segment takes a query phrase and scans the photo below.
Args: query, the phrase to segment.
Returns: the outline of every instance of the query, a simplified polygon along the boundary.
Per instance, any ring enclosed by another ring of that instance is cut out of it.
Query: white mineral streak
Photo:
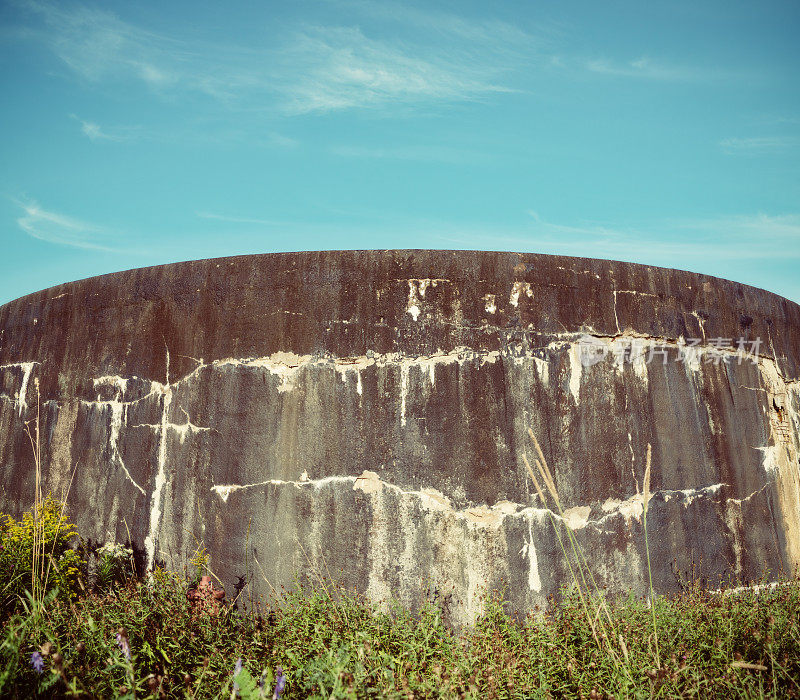
[[[703,340],[704,342],[706,339],[704,324],[704,320],[696,311],[692,311],[691,314],[693,316],[697,319],[701,332]]]
[[[520,554],[528,559],[528,581],[529,589],[537,593],[541,591],[541,581],[538,568],[537,556],[534,544],[533,529],[533,517],[530,513],[528,519],[528,539],[521,549]]]
[[[638,480],[635,474],[635,455],[633,447],[632,437],[631,432],[627,432],[629,449],[631,456],[631,472],[634,483],[636,486],[636,493],[639,494],[639,485]]]
[[[483,364],[496,361],[500,356],[500,351],[477,351],[464,347],[458,347],[447,353],[439,352],[429,356],[408,356],[397,353],[381,354],[374,354],[366,356],[341,358],[301,356],[290,353],[276,353],[268,357],[241,359],[229,358],[212,362],[211,367],[239,366],[263,368],[282,379],[278,391],[290,391],[294,386],[297,374],[306,368],[317,367],[329,367],[340,374],[341,380],[347,384],[347,375],[351,372],[357,372],[357,392],[363,393],[360,372],[369,367],[377,365],[381,367],[399,365],[402,373],[406,375],[412,366],[417,366],[426,371],[432,384],[435,380],[435,365],[455,363],[462,364],[467,361],[478,360]],[[174,383],[183,382],[196,371]]]
[[[784,468],[797,462],[796,452],[797,448],[796,437],[800,424],[800,416],[796,410],[797,403],[795,397],[798,387],[796,383],[786,381],[780,373],[774,359],[759,357],[758,364],[760,375],[760,387],[766,394],[765,420],[767,421],[771,444],[753,448],[762,452],[762,467],[768,475],[779,479]],[[774,405],[781,406],[782,418],[775,412]],[[791,437],[786,437],[787,431]]]
[[[548,361],[534,355],[532,358],[536,371],[542,384],[547,385],[549,382],[549,365]],[[524,358],[519,358],[520,360],[519,365]],[[516,357],[515,360],[515,365],[516,364]]]
[[[685,508],[692,504],[698,498],[704,498],[712,496],[718,493],[721,488],[727,484],[722,483],[719,483],[694,489],[674,490],[663,490],[659,493],[663,494],[664,499],[666,503],[674,498],[682,498],[682,504]]]
[[[648,382],[648,364],[649,348],[647,353],[643,351],[634,354],[631,360],[632,367],[636,376],[646,385]]]
[[[740,535],[744,530],[744,521],[742,511],[742,503],[730,501],[724,512],[724,520],[731,534],[732,546],[735,558],[734,570],[737,578],[741,578],[743,573],[743,545]]]
[[[496,294],[487,294],[482,298],[485,302],[485,311],[490,314],[495,314],[497,310],[496,301]]]
[[[362,356],[364,357],[351,358],[335,361],[334,366],[335,371],[339,372],[343,383],[347,386],[349,373],[356,373],[356,391],[359,396],[363,396],[363,388],[361,372],[364,369],[375,364],[374,358]]]
[[[286,392],[293,389],[295,377],[299,369],[309,363],[312,359],[310,355],[298,355],[294,353],[279,351],[267,358],[258,358],[243,361],[231,359],[214,362],[214,366],[225,364],[240,365],[263,368],[280,379],[279,392]]]
[[[0,365],[0,370],[9,369],[19,369],[22,373],[20,388],[18,392],[17,397],[14,402],[18,409],[18,414],[20,418],[27,409],[27,404],[26,400],[27,394],[27,389],[31,373],[35,365],[40,364],[37,362],[19,362]]]
[[[183,444],[188,434],[192,434],[206,432],[212,430],[208,427],[198,426],[192,423],[188,414],[182,407],[181,410],[186,418],[186,423],[180,424],[169,423],[168,427],[177,433],[181,444]]]
[[[19,363],[23,372],[21,385],[18,397],[19,411],[20,417],[27,409],[27,405],[26,401],[28,384],[31,373],[36,362]]]
[[[409,364],[401,364],[400,368],[401,380],[401,390],[400,394],[401,404],[400,410],[401,414],[401,426],[406,426],[406,402],[408,390],[408,386]]]
[[[212,486],[210,490],[221,498],[226,503],[231,493],[243,490],[270,485],[281,486],[293,486],[298,488],[311,487],[315,489],[331,484],[338,483],[336,484],[345,483],[352,484],[356,479],[356,477],[335,475],[312,480],[308,478],[307,471],[304,471],[299,480],[288,480],[272,479],[254,483],[241,485],[236,484]]]
[[[389,600],[392,595],[391,587],[386,578],[386,571],[390,568],[393,559],[391,550],[394,539],[391,534],[388,519],[383,506],[380,489],[373,489],[372,484],[373,479],[370,475],[360,486],[358,490],[365,490],[369,495],[372,511],[369,536],[370,542],[369,552],[370,568],[367,581],[367,595],[372,600],[381,603]]]
[[[244,485],[216,485],[211,487],[211,491],[220,497],[224,503],[227,503],[229,497],[232,492],[265,485],[269,484],[271,481],[265,481],[252,484]]]
[[[372,471],[364,470],[362,474],[354,480],[353,490],[358,490],[370,494],[381,490],[381,482],[377,473]]]
[[[754,593],[758,594],[765,591],[770,591],[782,587],[795,585],[794,579],[787,581],[776,581],[764,584],[760,584],[749,586],[742,586],[733,588],[717,589],[709,591],[708,593],[726,595],[737,595],[743,593]]]
[[[576,344],[571,344],[568,349],[569,361],[569,390],[574,399],[576,405],[579,404],[581,379],[583,366],[581,361],[582,349],[580,345]]]
[[[112,456],[117,462],[124,472],[129,481],[144,495],[146,495],[145,491],[132,477],[125,464],[119,449],[119,438],[122,425],[127,422],[127,405],[117,401],[109,401],[107,404],[110,410],[111,417],[110,420],[109,445]]]
[[[429,356],[412,356],[399,353],[369,353],[364,356],[339,358],[327,356],[298,355],[290,352],[277,352],[269,356],[249,358],[227,358],[200,365],[188,374],[173,382],[172,387],[192,379],[202,368],[245,367],[263,368],[281,379],[278,391],[288,391],[292,389],[298,373],[311,367],[330,367],[344,376],[351,371],[359,372],[373,365],[380,367],[395,365],[410,367],[416,365],[427,370],[433,382],[432,364],[464,363],[479,360],[481,365],[495,362],[502,357],[510,357],[517,365],[532,359],[543,380],[548,376],[548,363],[540,357],[543,351],[551,354],[567,351],[570,356],[570,375],[568,381],[570,391],[575,398],[580,386],[582,370],[578,345],[585,333],[559,333],[547,346],[531,349],[522,355],[508,350],[480,351],[461,346],[447,352],[439,352]],[[708,346],[687,347],[681,338],[678,342],[664,338],[650,338],[630,333],[615,337],[594,336],[598,341],[606,344],[608,350],[607,357],[619,370],[627,360],[624,350],[634,345],[639,357],[646,362],[650,347],[679,347],[686,356],[688,369],[699,371],[701,360],[728,357],[741,359],[742,353],[735,348],[715,348]],[[151,394],[129,402],[141,401],[152,395],[162,395],[166,385],[152,381]],[[781,385],[786,384],[774,368],[774,362],[769,358],[760,357],[759,364],[763,367],[771,367]],[[647,370],[639,363],[635,363],[634,370],[640,378],[645,379]],[[656,354],[652,361],[661,362],[661,356]]]
[[[707,346],[693,345],[686,345],[682,337],[677,344],[687,374],[691,372],[696,374],[700,372],[701,364],[704,354],[710,356],[714,354],[715,350]]]
[[[351,484],[353,490],[371,494],[380,493],[384,490],[393,491],[404,497],[412,497],[425,511],[443,513],[476,527],[494,529],[500,528],[507,517],[513,518],[534,516],[539,519],[549,514],[575,530],[601,525],[610,518],[620,515],[628,522],[632,519],[640,519],[643,511],[643,494],[635,494],[623,501],[610,498],[600,505],[605,515],[593,520],[588,518],[592,507],[588,505],[575,506],[564,512],[564,518],[546,508],[527,506],[507,501],[500,501],[491,506],[485,505],[471,506],[457,511],[452,504],[451,499],[436,489],[428,488],[407,490],[382,480],[376,472],[365,470],[358,477],[337,475],[311,480],[286,481],[277,479],[242,485],[216,485],[210,489],[226,502],[232,492],[269,485],[320,488],[334,484]],[[713,496],[725,484],[715,484],[709,486],[683,490],[665,490],[649,494],[651,499],[657,495],[662,495],[665,502],[679,497],[686,508],[697,498]]]
[[[508,302],[514,307],[518,307],[521,294],[526,294],[529,298],[533,296],[533,291],[529,282],[514,281]]]
[[[439,278],[435,279],[408,279],[409,289],[407,307],[406,311],[410,314],[415,322],[416,322],[421,312],[420,306],[429,286],[436,287],[439,282],[447,282],[448,280]]]
[[[784,447],[781,445],[775,444],[762,447],[757,447],[753,448],[763,453],[761,465],[767,474],[774,475],[779,472],[781,464],[781,458]]]
[[[618,499],[608,498],[601,506],[602,510],[609,515],[604,516],[597,522],[601,522],[607,518],[620,514],[628,524],[634,519],[639,520],[643,514],[644,498],[642,493],[635,494],[623,501]]]
[[[739,505],[748,501],[769,488],[773,485],[773,482],[768,482],[761,487],[747,496],[740,499],[732,498],[727,498],[725,502],[733,503]]]
[[[188,435],[192,435],[200,433],[209,432],[211,428],[196,425],[192,423],[187,412],[181,406],[180,410],[186,417],[186,422],[182,423],[162,422],[157,424],[147,423],[142,423],[132,424],[130,428],[148,428],[155,431],[160,432],[165,429],[172,431],[176,434],[181,444],[184,443]]]
[[[618,290],[614,289],[613,292],[613,305],[616,330],[618,334],[621,333],[618,316],[617,309],[617,298]]]
[[[106,375],[93,379],[93,386],[96,388],[100,386],[111,386],[117,390],[116,398],[121,401],[127,389],[128,379],[115,375]]]
[[[527,538],[519,554],[527,560],[529,590],[535,595],[543,589],[535,545],[534,521],[539,524],[549,516],[575,530],[591,527],[601,531],[607,520],[622,517],[629,527],[632,519],[640,520],[643,512],[643,496],[639,493],[623,501],[610,499],[601,505],[603,516],[590,520],[592,506],[582,505],[567,509],[563,518],[549,509],[502,501],[492,505],[471,506],[457,510],[449,497],[434,488],[406,489],[382,480],[376,471],[365,470],[358,476],[331,476],[308,481],[305,471],[299,481],[268,480],[245,485],[217,485],[210,489],[226,503],[233,492],[270,485],[315,489],[345,485],[369,498],[372,514],[369,538],[369,567],[367,593],[374,601],[385,601],[397,592],[396,585],[403,592],[407,587],[404,582],[415,571],[414,543],[420,531],[437,543],[434,554],[436,565],[435,578],[441,582],[462,581],[459,585],[464,603],[456,612],[467,624],[481,609],[481,595],[487,582],[497,570],[495,559],[506,561],[500,554],[507,544],[506,518],[523,519],[527,525]],[[722,483],[695,489],[655,492],[665,500],[680,498],[683,506],[688,508],[697,498],[710,497],[718,492]],[[397,502],[385,500],[389,494],[400,496]]]
[[[429,523],[421,523],[416,516],[416,504],[409,499],[403,499],[398,505],[397,516],[400,533],[395,535],[395,547],[400,546],[400,551],[395,550],[393,554],[394,564],[402,573],[398,578],[399,588],[393,596],[401,600],[407,600],[418,597],[418,588],[419,578],[412,575],[414,571],[419,571],[420,555],[417,547],[419,531],[428,529]]]
[[[152,570],[155,556],[155,551],[162,511],[162,494],[166,481],[167,444],[168,416],[172,399],[172,390],[169,380],[169,350],[166,354],[166,383],[163,390],[161,424],[160,438],[158,448],[157,471],[151,501],[149,528],[145,541],[145,548],[147,556],[147,570]]]
[[[564,512],[564,522],[572,530],[584,529],[589,523],[589,517],[591,510],[591,506],[576,506],[565,511]]]

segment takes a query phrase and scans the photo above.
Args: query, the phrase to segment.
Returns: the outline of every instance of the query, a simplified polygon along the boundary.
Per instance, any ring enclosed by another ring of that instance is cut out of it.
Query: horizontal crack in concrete
[[[545,507],[527,506],[523,504],[501,501],[491,506],[477,505],[458,510],[453,507],[450,498],[435,489],[408,490],[379,478],[375,472],[365,470],[359,477],[348,475],[337,475],[313,479],[288,480],[272,479],[245,485],[216,485],[211,488],[226,504],[230,494],[236,491],[269,485],[303,488],[316,488],[339,483],[352,484],[352,489],[364,492],[369,495],[379,493],[385,489],[397,492],[402,496],[416,497],[426,510],[445,513],[479,526],[499,528],[506,517],[517,518],[532,515],[540,520],[548,515],[575,530],[591,527],[598,529],[608,520],[622,515],[628,523],[631,519],[639,520],[643,511],[643,494],[636,494],[623,501],[608,499],[603,503],[596,502],[591,505],[575,506],[565,510],[563,517],[557,512]],[[650,495],[650,500],[661,498],[665,503],[677,497],[683,500],[682,505],[686,508],[699,498],[710,498],[728,484],[719,483],[694,489],[656,491]],[[772,482],[768,482],[758,490],[743,499],[726,498],[726,502],[742,503],[770,486]],[[592,506],[597,505],[607,512],[601,518],[589,519]]]

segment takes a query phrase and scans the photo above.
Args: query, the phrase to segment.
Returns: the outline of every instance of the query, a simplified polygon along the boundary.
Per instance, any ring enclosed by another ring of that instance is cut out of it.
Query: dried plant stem
[[[37,411],[34,423],[34,433],[31,432],[30,421],[25,423],[25,431],[30,441],[33,454],[35,470],[35,483],[33,517],[34,524],[33,531],[32,561],[31,572],[31,593],[34,601],[40,601],[44,593],[41,589],[40,580],[44,562],[44,524],[41,520],[41,506],[42,502],[41,489],[40,435],[40,416],[39,387],[37,378],[35,382],[37,394]]]
[[[584,592],[574,571],[557,525],[554,515],[550,509],[547,510],[560,547],[569,571],[577,590],[594,638],[599,648],[603,648],[600,639],[590,613]],[[525,454],[523,453],[522,458],[531,477],[538,494],[544,506],[546,507],[546,500],[544,494]],[[539,460],[535,460],[538,468],[544,479],[544,471]],[[538,450],[538,443],[531,432],[535,445]],[[550,494],[552,495],[555,490],[554,484]],[[579,562],[575,563],[580,566]]]
[[[619,639],[623,657],[627,660],[628,655],[622,636],[618,633],[603,593],[597,582],[563,510],[554,479],[535,434],[529,427],[528,432],[538,456],[534,460],[540,476],[555,503],[561,521],[564,525],[580,578],[576,575],[561,536],[553,512],[547,509],[569,571],[580,597],[589,624],[598,647],[602,648],[602,639],[605,639],[610,655],[617,656],[612,640]],[[546,506],[546,498],[527,456],[523,454],[523,460],[542,503]],[[588,599],[592,601],[595,615],[591,616]],[[625,674],[630,676],[630,670],[624,665]],[[605,633],[605,624],[609,626],[610,634]],[[601,616],[604,612],[607,623],[603,622]],[[594,595],[588,596],[593,587]]]
[[[651,444],[648,443],[643,488],[643,523],[647,561],[649,582],[650,605],[652,616],[654,639],[657,665],[660,669],[660,658],[658,644],[658,635],[656,622],[655,605],[655,599],[652,578],[652,571],[647,532],[647,515],[650,493],[651,457]]]

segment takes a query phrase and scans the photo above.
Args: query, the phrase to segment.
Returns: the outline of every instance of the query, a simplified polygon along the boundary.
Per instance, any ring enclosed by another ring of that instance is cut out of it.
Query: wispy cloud
[[[119,250],[107,243],[112,234],[108,229],[66,215],[45,210],[34,202],[25,203],[17,202],[24,212],[16,221],[20,228],[29,236],[47,242],[65,246],[89,250],[112,252]]]
[[[81,132],[88,138],[93,141],[112,141],[117,142],[127,140],[130,136],[133,130],[129,129],[124,130],[126,133],[114,131],[108,131],[95,122],[84,120],[74,114],[68,115],[80,124]]]
[[[283,54],[283,74],[289,78],[280,87],[285,96],[285,108],[291,113],[304,113],[360,107],[375,107],[398,103],[472,100],[492,93],[507,92],[511,89],[496,81],[495,69],[487,62],[462,61],[463,55],[459,48],[451,47],[447,50],[410,51],[402,45],[371,38],[355,27],[310,27],[297,33]]]
[[[408,35],[402,41],[390,27],[364,31],[355,16],[353,25],[313,26],[299,24],[281,27],[258,45],[225,45],[195,36],[173,36],[155,32],[124,20],[105,10],[82,6],[69,7],[30,0],[25,6],[41,21],[28,32],[39,39],[74,73],[89,82],[137,82],[160,94],[194,92],[224,103],[229,107],[277,108],[290,115],[356,108],[480,99],[513,89],[507,83],[507,76],[530,59],[537,42],[520,29],[498,21],[474,22],[452,15],[411,10],[384,13],[385,21],[426,23],[447,37]],[[88,131],[100,139],[103,129],[88,121]],[[360,6],[365,13],[370,5]]]
[[[720,141],[719,144],[723,151],[729,154],[742,154],[755,155],[773,153],[782,153],[793,149],[797,147],[799,141],[795,138],[786,136],[770,136],[766,137],[734,138],[727,138]]]
[[[109,12],[85,6],[65,6],[31,0],[23,5],[42,19],[42,26],[29,30],[39,39],[75,73],[88,80],[97,81],[121,75],[137,78],[154,87],[162,88],[175,83],[179,77],[168,66],[187,54],[179,42],[125,22]]]
[[[531,210],[529,223],[518,227],[492,228],[462,228],[451,226],[430,228],[440,240],[461,246],[515,249],[642,262],[684,268],[691,263],[700,268],[708,260],[800,260],[800,215],[768,215],[764,214],[711,218],[667,220],[639,226],[622,227],[617,225],[596,223],[561,224],[547,221]]]
[[[636,78],[646,80],[684,82],[704,81],[721,75],[721,73],[688,66],[673,65],[668,63],[655,61],[648,57],[640,57],[625,63],[603,59],[595,59],[586,62],[585,67],[589,72],[611,76]]]
[[[531,35],[520,27],[491,17],[485,17],[475,21],[469,17],[427,7],[423,9],[406,2],[401,3],[389,1],[375,2],[371,0],[338,0],[334,3],[341,8],[354,10],[359,16],[376,18],[386,21],[413,26],[417,30],[461,37],[470,41],[493,44],[499,42],[509,48],[531,39]],[[544,28],[540,26],[537,29],[537,43],[541,43],[548,36],[556,32],[555,28],[551,26]]]
[[[465,163],[488,158],[488,155],[465,150],[435,145],[424,146],[370,147],[347,145],[339,145],[330,147],[329,152],[334,155],[349,158],[448,163]]]
[[[200,211],[195,214],[199,218],[238,224],[247,224],[265,226],[281,226],[286,225],[286,222],[265,219],[225,215]]]

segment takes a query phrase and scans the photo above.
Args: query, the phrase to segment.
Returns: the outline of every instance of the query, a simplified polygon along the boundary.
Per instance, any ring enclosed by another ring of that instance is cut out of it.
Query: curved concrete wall
[[[526,433],[530,426],[541,441],[570,520],[599,579],[613,590],[644,592],[646,577],[640,491],[647,443],[653,446],[652,500],[649,521],[655,586],[663,591],[676,587],[673,566],[686,571],[693,560],[711,580],[730,574],[745,580],[800,565],[800,480],[797,473],[800,409],[800,306],[765,291],[718,279],[679,271],[599,260],[493,252],[375,251],[278,254],[208,260],[128,271],[61,285],[0,307],[0,510],[18,513],[33,500],[33,460],[22,428],[35,414],[40,389],[45,486],[56,493],[69,487],[70,510],[82,533],[96,542],[133,540],[145,564],[179,567],[202,540],[212,552],[214,569],[228,586],[249,575],[259,592],[320,571],[378,599],[393,595],[412,607],[436,590],[455,622],[468,622],[480,608],[482,590],[504,585],[512,604],[520,610],[540,602],[569,578],[550,520],[528,478],[521,455],[533,451]]]

